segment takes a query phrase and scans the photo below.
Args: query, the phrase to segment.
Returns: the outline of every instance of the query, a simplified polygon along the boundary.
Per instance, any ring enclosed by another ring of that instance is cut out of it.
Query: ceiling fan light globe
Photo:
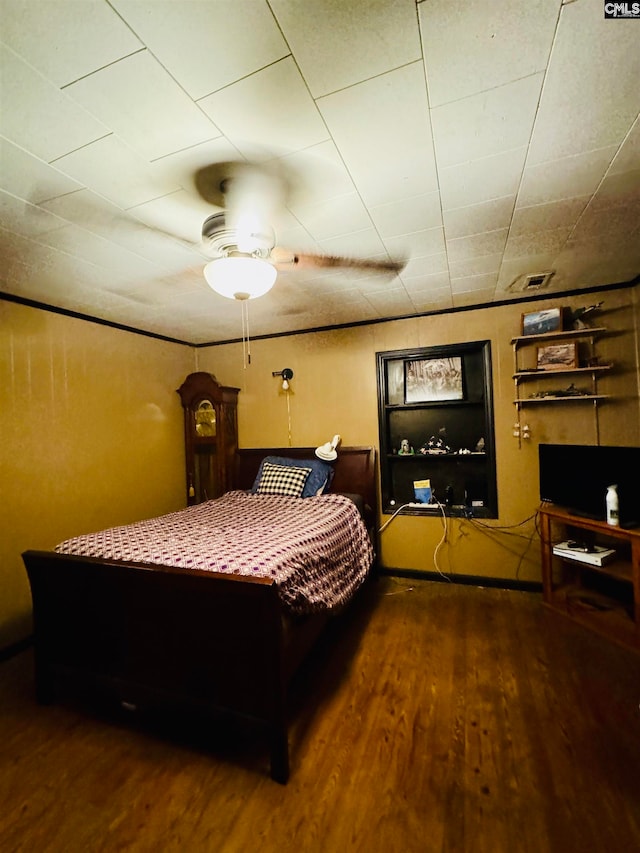
[[[245,300],[259,297],[267,293],[274,285],[277,275],[277,271],[273,265],[261,259],[249,257],[227,257],[213,260],[204,267],[204,276],[209,286],[217,293],[227,298]]]

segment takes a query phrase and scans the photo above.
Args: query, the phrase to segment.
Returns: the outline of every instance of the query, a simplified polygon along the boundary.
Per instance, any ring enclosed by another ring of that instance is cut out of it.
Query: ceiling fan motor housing
[[[241,254],[249,254],[260,259],[267,259],[275,244],[275,232],[267,225],[262,227],[260,233],[253,233],[243,236],[243,250],[238,249],[238,234],[236,230],[227,226],[224,211],[210,215],[205,220],[202,227],[202,239],[211,253],[218,257],[224,257],[241,252]]]

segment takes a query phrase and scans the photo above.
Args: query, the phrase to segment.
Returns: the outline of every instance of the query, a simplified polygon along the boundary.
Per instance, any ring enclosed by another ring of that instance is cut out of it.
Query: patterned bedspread
[[[167,515],[66,540],[54,549],[61,553],[254,576],[275,578],[283,604],[290,613],[302,614],[336,609],[348,601],[366,577],[373,559],[372,547],[364,524],[354,503],[346,496],[330,494],[303,499],[232,491],[217,499]]]

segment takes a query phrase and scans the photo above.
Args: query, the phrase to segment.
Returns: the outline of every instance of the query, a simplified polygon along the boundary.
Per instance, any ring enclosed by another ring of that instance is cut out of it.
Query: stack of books
[[[605,547],[596,545],[592,546],[587,550],[586,546],[583,546],[570,540],[560,542],[553,546],[553,554],[563,558],[573,560],[598,567],[601,567],[615,557],[616,551]]]

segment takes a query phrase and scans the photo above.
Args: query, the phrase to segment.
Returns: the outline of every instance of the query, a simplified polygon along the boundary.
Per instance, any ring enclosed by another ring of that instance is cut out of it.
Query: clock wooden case
[[[219,496],[234,487],[235,458],[237,447],[237,406],[238,388],[221,386],[212,374],[205,372],[196,372],[189,375],[178,390],[184,411],[186,478],[187,504],[193,505]]]

